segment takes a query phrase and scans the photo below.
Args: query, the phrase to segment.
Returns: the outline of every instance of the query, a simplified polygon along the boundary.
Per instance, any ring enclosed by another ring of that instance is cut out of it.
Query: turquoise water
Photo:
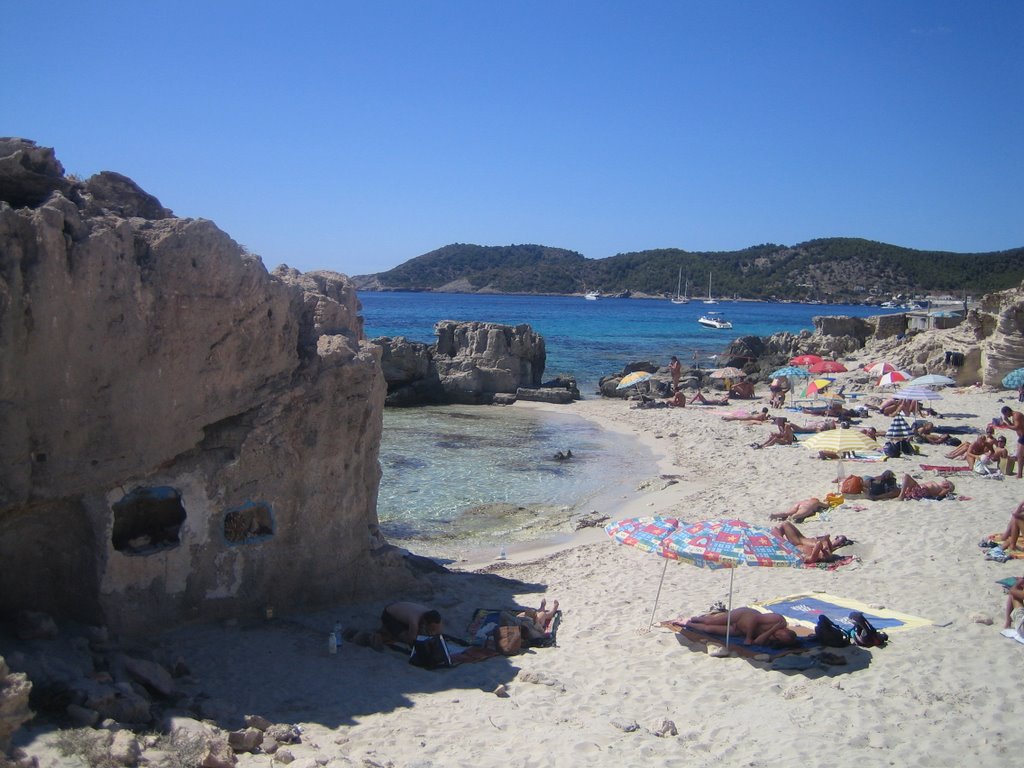
[[[453,406],[386,410],[381,451],[382,478],[377,506],[381,527],[389,540],[424,554],[448,558],[468,549],[493,548],[569,530],[566,522],[574,513],[585,512],[594,498],[619,494],[655,473],[652,457],[634,440],[603,431],[576,417],[517,408]],[[436,340],[432,327],[440,320],[488,321],[514,325],[527,322],[545,338],[548,360],[545,379],[563,372],[575,376],[585,397],[591,397],[601,376],[620,371],[626,363],[645,359],[664,365],[672,354],[713,367],[715,357],[737,336],[813,330],[813,315],[879,315],[879,308],[813,305],[724,302],[710,308],[699,302],[676,306],[666,300],[604,299],[595,302],[576,297],[520,296],[360,292],[367,338],[398,336],[429,343]],[[696,318],[709,308],[722,312],[735,324],[732,330],[718,331],[698,325]],[[572,449],[571,461],[555,462],[554,453]]]

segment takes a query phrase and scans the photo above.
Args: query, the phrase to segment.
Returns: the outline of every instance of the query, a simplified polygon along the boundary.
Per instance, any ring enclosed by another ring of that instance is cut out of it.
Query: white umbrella
[[[926,386],[946,386],[955,384],[955,380],[946,376],[935,374],[928,374],[914,378],[907,383],[907,386],[913,387]]]

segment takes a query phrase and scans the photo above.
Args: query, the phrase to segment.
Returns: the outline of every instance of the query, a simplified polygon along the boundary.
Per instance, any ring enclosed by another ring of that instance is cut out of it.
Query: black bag
[[[888,641],[887,633],[881,632],[874,628],[861,612],[850,612],[849,619],[854,623],[854,639],[857,645],[863,647],[884,647]]]
[[[430,636],[420,635],[415,639],[409,659],[410,664],[428,669],[432,669],[453,666],[451,658],[444,637],[440,635]]]
[[[883,446],[883,451],[886,456],[890,458],[899,458],[901,455],[901,448],[899,443],[891,441],[887,441]]]
[[[834,647],[845,647],[851,643],[849,634],[825,615],[819,615],[814,635],[815,638],[825,646]]]

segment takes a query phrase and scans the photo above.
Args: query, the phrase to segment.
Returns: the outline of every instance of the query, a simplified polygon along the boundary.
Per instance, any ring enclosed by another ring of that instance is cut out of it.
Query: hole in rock
[[[243,505],[227,511],[224,516],[224,536],[227,541],[234,544],[247,543],[267,538],[273,535],[274,531],[273,513],[268,503],[262,502],[248,502]]]
[[[114,517],[112,541],[115,550],[131,555],[146,555],[177,546],[180,542],[179,533],[186,516],[179,491],[167,486],[152,487],[137,487],[112,506]]]

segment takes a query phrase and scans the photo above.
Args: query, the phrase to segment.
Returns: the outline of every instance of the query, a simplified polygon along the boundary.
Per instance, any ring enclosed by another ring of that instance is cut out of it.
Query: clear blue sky
[[[110,169],[129,176],[181,216],[209,218],[273,267],[282,262],[303,270],[326,268],[356,275],[382,271],[447,243],[536,243],[576,250],[592,259],[642,249],[731,250],[766,242],[793,244],[817,237],[862,237],[919,249],[985,251],[1024,246],[1024,2],[733,0],[622,2],[362,0],[313,3],[220,0],[0,3],[0,68],[4,80],[0,132],[52,146],[68,172],[84,176]]]

